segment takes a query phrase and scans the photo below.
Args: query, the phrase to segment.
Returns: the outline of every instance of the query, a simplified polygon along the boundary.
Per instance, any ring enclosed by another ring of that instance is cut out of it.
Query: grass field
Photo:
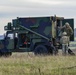
[[[36,56],[32,53],[27,54],[29,53],[13,53],[13,55],[9,57],[1,57],[0,60],[0,75],[76,75],[76,56],[61,56],[63,55],[52,56],[48,55],[50,56]]]
[[[70,42],[70,48],[72,49],[76,49],[76,36],[74,39],[75,41]]]

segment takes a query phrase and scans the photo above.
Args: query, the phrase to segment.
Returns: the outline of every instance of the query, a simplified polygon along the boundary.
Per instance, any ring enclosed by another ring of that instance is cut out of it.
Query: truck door
[[[19,33],[18,36],[19,42],[18,40],[19,44],[19,45],[20,50],[22,48],[29,48],[30,45],[29,41],[30,43],[30,39],[27,35],[29,34],[25,33]]]
[[[14,49],[14,34],[12,33],[8,33],[6,37],[7,49]]]
[[[73,30],[74,31],[74,19],[63,19],[62,21],[62,25],[64,25],[67,21],[69,23]],[[70,41],[74,41],[74,33],[73,34],[70,38]]]

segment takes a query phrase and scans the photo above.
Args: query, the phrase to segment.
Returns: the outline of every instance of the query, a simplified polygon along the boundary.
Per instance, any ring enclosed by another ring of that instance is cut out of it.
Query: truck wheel
[[[11,56],[12,54],[12,52],[7,52],[6,56]]]
[[[47,48],[43,45],[40,45],[36,46],[34,50],[34,54],[36,55],[40,54],[38,55],[43,55],[48,54],[48,52]]]
[[[10,56],[12,55],[12,52],[6,52],[8,53],[5,55]]]
[[[57,55],[58,54],[58,50],[55,46],[51,46],[50,50],[50,54],[51,54],[54,55],[52,54]]]
[[[2,55],[5,57],[8,57],[12,55],[12,53],[10,52],[6,52]]]

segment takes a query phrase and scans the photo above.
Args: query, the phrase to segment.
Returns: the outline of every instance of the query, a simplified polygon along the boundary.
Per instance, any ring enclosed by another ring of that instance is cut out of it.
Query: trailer
[[[61,30],[58,29],[58,27],[60,27],[64,25],[66,21],[67,22],[71,25],[71,26],[74,31],[74,19],[66,19],[63,17],[50,16],[48,17],[17,17],[16,19],[12,19],[12,22],[9,22],[4,28],[4,29],[6,32],[4,37],[5,37],[4,39],[0,41],[2,46],[2,48],[0,50],[0,54],[3,55],[3,54],[6,55],[11,55],[13,51],[14,52],[34,52],[34,54],[57,54],[58,52],[58,48],[60,48],[61,47],[59,35],[61,31]],[[74,33],[70,39],[72,41],[74,41]]]

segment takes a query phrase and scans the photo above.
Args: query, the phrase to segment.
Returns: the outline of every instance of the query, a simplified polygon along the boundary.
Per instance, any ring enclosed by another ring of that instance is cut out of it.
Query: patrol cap
[[[67,22],[64,24],[67,26],[71,25]]]
[[[65,32],[63,32],[62,35],[67,35],[67,33]]]

